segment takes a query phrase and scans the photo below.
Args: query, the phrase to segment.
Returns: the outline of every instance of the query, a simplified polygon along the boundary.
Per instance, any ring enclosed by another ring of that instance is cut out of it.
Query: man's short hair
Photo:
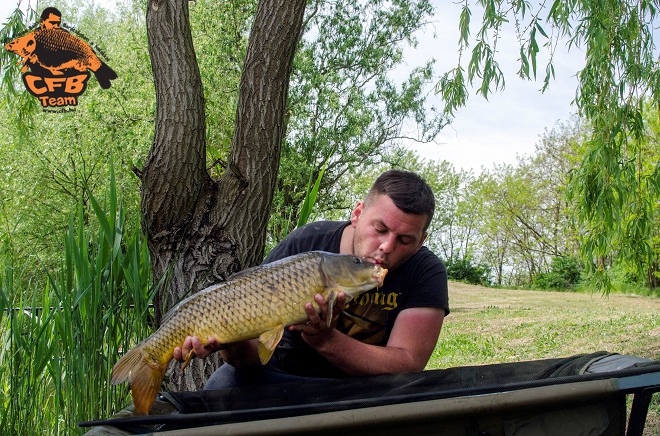
[[[50,16],[52,14],[56,16],[61,18],[62,14],[61,13],[57,8],[53,7],[48,7],[43,10],[41,15],[40,18],[41,21],[47,20]]]
[[[371,199],[376,195],[385,194],[392,200],[396,207],[400,209],[404,212],[419,215],[426,215],[428,218],[424,231],[426,231],[433,217],[435,208],[435,200],[433,191],[421,176],[413,172],[395,169],[384,172],[378,177],[370,189],[365,199],[365,205],[368,206]]]

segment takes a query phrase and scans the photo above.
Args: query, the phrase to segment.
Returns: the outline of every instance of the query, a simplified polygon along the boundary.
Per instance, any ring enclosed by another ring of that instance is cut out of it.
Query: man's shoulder
[[[347,221],[319,221],[304,225],[296,229],[280,242],[266,258],[265,263],[271,262],[278,259],[303,252],[317,250],[335,252],[339,252],[342,230],[351,222]]]
[[[439,275],[446,276],[446,268],[442,260],[432,251],[425,246],[423,246],[412,256],[398,268],[396,276],[405,281],[407,280],[417,283]]]
[[[350,222],[346,221],[317,221],[315,222],[309,223],[295,229],[290,235],[292,237],[299,237],[312,236],[317,237],[343,229]]]
[[[444,269],[444,264],[442,261],[435,253],[425,246],[422,246],[404,265],[408,264],[415,265],[421,264],[438,265],[442,265]]]
[[[309,223],[294,230],[282,243],[287,244],[298,243],[302,249],[311,250],[319,250],[334,251],[330,248],[326,247],[326,244],[333,246],[337,239],[341,237],[343,230],[349,222],[345,221],[318,221]]]

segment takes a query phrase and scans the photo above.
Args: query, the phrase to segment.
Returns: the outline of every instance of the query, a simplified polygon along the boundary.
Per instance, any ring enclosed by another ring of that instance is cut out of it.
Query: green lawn
[[[622,295],[603,296],[598,294],[495,289],[450,282],[449,291],[451,313],[445,320],[438,344],[427,367],[429,369],[553,358],[603,351],[637,356],[660,360],[660,298]],[[660,434],[660,396],[655,394],[647,420],[645,434],[652,435]]]

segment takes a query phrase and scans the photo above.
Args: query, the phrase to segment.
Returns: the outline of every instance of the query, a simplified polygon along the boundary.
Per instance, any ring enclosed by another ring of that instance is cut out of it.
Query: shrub
[[[579,261],[573,257],[556,257],[552,259],[551,267],[551,271],[538,274],[534,277],[532,286],[537,289],[552,290],[569,290],[574,289],[575,285],[579,282],[581,273],[581,267]]]
[[[451,280],[486,286],[490,284],[488,276],[488,267],[482,264],[474,265],[471,258],[467,257],[460,259],[455,258],[450,259],[445,262],[448,278]]]

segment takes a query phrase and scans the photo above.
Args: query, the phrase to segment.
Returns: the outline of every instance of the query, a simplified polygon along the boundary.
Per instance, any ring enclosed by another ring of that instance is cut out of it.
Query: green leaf
[[[318,192],[323,175],[327,167],[327,159],[315,180],[314,186],[310,189],[312,176],[311,172],[306,192],[305,199],[298,218],[297,226],[300,227],[307,223],[312,211],[317,198]]]

